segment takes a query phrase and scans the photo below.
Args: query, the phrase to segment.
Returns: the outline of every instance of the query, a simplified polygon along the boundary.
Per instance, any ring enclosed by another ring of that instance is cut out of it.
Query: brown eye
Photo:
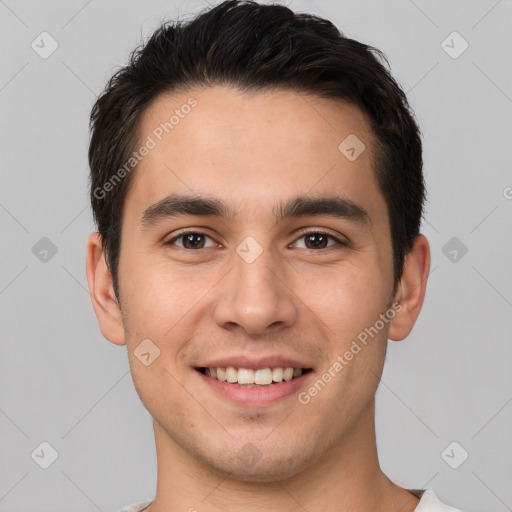
[[[302,234],[298,240],[304,240],[304,248],[309,249],[318,249],[316,250],[326,249],[334,245],[346,245],[341,241],[335,237],[326,233],[318,231],[311,232],[302,233]],[[329,240],[333,240],[335,243],[331,243],[329,246]]]
[[[199,232],[194,232],[190,231],[190,232],[181,233],[181,234],[165,243],[168,245],[176,245],[185,249],[201,249],[205,248],[206,239],[213,240],[209,236]],[[177,241],[181,241],[181,243],[176,244]]]
[[[307,248],[326,248],[329,237],[324,234],[320,233],[312,233],[305,236],[306,244]]]

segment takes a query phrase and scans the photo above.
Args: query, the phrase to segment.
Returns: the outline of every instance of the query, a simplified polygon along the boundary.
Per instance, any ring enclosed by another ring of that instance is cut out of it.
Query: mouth
[[[313,371],[311,368],[276,367],[272,368],[268,367],[255,369],[228,366],[226,367],[198,367],[194,369],[206,377],[224,383],[246,388],[266,388],[297,379]]]

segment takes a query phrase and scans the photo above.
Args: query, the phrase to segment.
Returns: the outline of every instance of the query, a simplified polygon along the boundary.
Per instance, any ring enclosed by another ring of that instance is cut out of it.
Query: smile
[[[310,368],[296,368],[290,366],[274,367],[249,368],[229,366],[212,366],[210,367],[195,367],[195,373],[210,392],[222,399],[243,407],[267,407],[280,402],[297,394],[305,387],[315,372]]]
[[[311,369],[295,368],[291,367],[259,368],[261,369],[238,368],[230,366],[226,367],[216,367],[208,368],[202,367],[197,369],[204,375],[218,381],[248,387],[255,387],[268,386],[285,381],[290,381],[299,377],[311,371]]]

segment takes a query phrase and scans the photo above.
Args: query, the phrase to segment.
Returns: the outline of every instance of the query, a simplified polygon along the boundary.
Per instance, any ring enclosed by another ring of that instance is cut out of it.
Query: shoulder
[[[142,512],[142,510],[151,504],[151,500],[141,502],[137,503],[124,507],[118,511],[116,512]]]
[[[414,512],[463,512],[458,509],[441,502],[432,489],[427,489],[422,491],[413,491],[415,492],[419,492],[421,497],[420,501]]]
[[[443,503],[441,502],[432,489],[420,490],[408,490],[420,498],[420,501],[414,512],[462,512],[461,510]],[[119,510],[118,512],[142,512],[144,508],[150,505],[151,500],[149,500],[129,505]]]

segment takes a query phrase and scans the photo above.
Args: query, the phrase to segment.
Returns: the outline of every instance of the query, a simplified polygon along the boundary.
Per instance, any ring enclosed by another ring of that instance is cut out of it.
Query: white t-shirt
[[[421,499],[414,512],[461,512],[460,510],[442,503],[437,497],[432,489],[420,490],[416,489],[406,489],[410,492]],[[123,508],[117,512],[141,512],[151,504],[151,500],[142,502],[140,502]]]

